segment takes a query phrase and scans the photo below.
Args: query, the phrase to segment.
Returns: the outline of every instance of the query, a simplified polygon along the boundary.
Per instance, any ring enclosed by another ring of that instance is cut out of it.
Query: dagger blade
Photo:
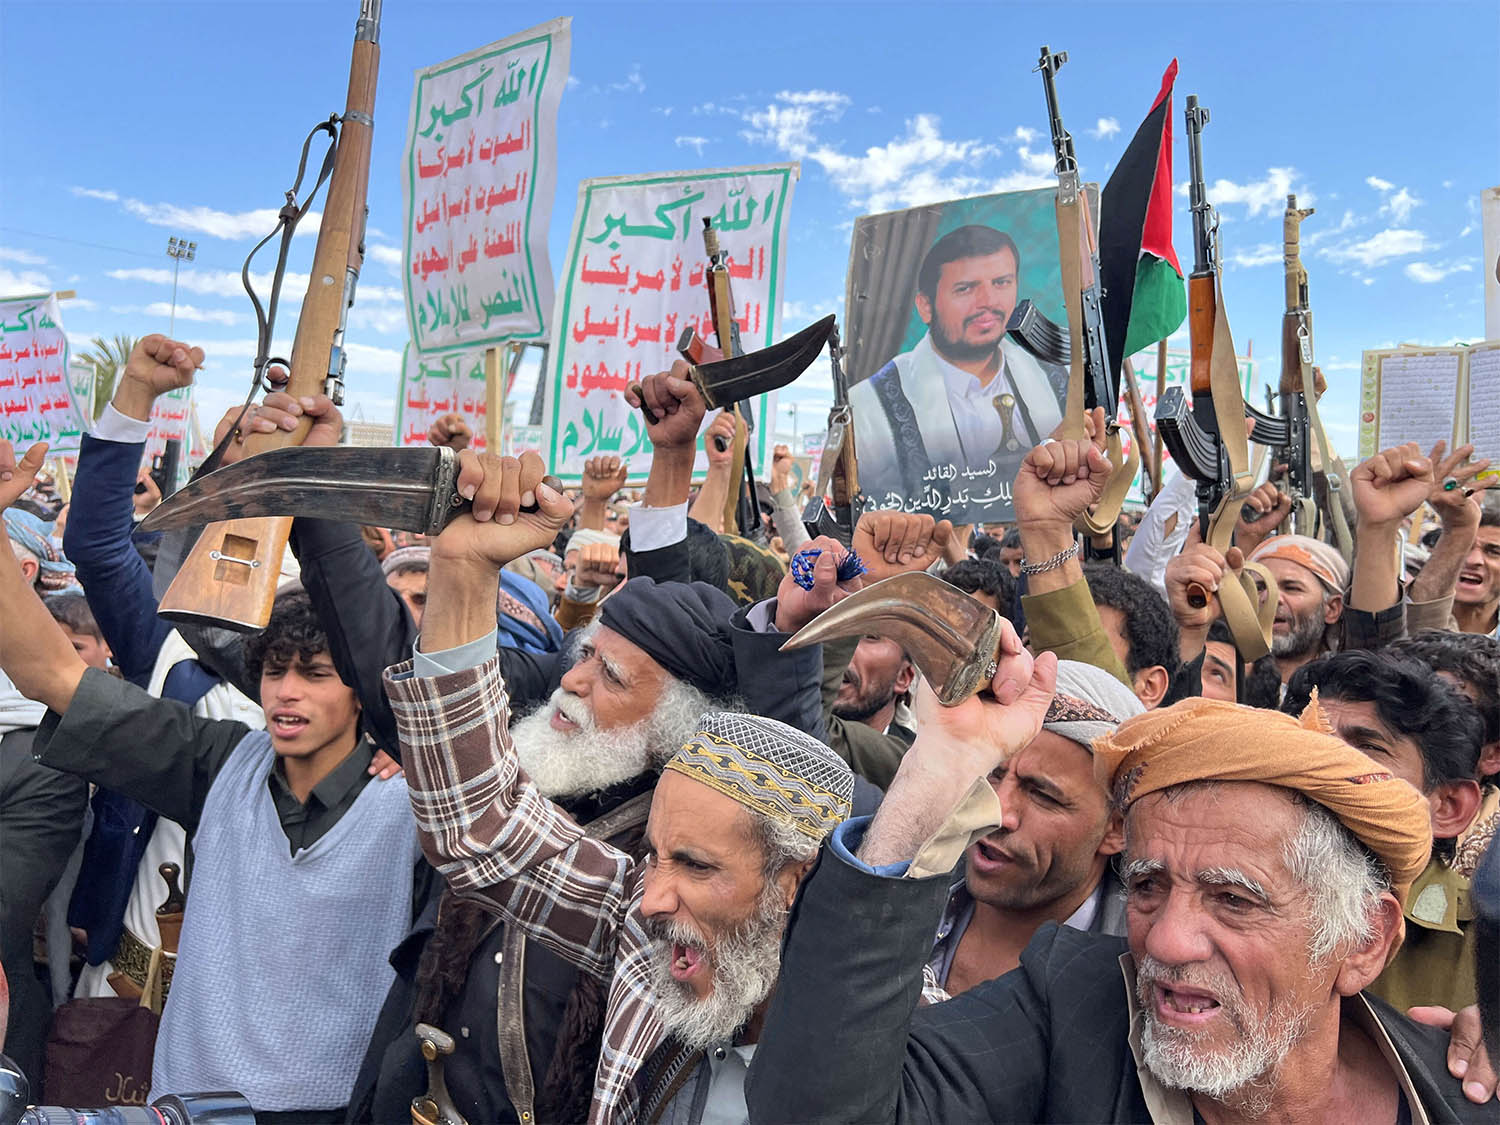
[[[470,506],[454,490],[458,469],[457,454],[445,448],[288,447],[246,458],[188,483],[155,509],[140,526],[146,531],[159,531],[244,517],[298,516],[355,522],[433,534]]]

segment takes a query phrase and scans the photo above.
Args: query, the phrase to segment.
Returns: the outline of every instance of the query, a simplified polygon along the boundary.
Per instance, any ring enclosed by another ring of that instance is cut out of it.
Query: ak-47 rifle
[[[324,393],[340,404],[345,363],[344,332],[363,259],[366,206],[379,52],[380,0],[362,0],[354,38],[345,111],[316,127],[304,144],[297,179],[280,213],[278,227],[251,252],[251,256],[279,233],[282,247],[266,312],[249,283],[249,258],[241,275],[257,312],[260,334],[252,398],[267,376],[279,289],[294,228],[325,178],[329,183],[309,280],[295,335],[287,382],[279,388],[298,398]],[[161,601],[160,613],[171,620],[222,625],[243,630],[263,629],[270,615],[291,526],[291,517],[231,520],[206,527]],[[309,144],[318,131],[333,137],[318,181],[299,204],[296,195],[305,171]],[[304,416],[293,431],[249,435],[244,442],[246,456],[302,442],[312,423]],[[232,430],[200,471],[211,471],[232,436]]]
[[[1067,52],[1052,53],[1044,44],[1036,70],[1042,74],[1058,182],[1056,205],[1062,281],[1069,325],[1068,336],[1070,379],[1063,425],[1065,438],[1083,438],[1085,412],[1101,406],[1105,412],[1110,457],[1117,469],[1094,511],[1080,517],[1078,529],[1097,535],[1113,530],[1125,495],[1139,463],[1135,445],[1126,462],[1116,420],[1120,393],[1120,373],[1111,370],[1102,313],[1097,239],[1086,193],[1082,189],[1072,137],[1062,123],[1054,76],[1067,59]]]
[[[836,326],[830,335],[828,345],[834,398],[820,458],[814,493],[803,512],[802,521],[812,538],[827,534],[848,548],[851,544],[855,525],[863,508],[859,486],[854,429],[846,379],[842,367],[843,350]]]
[[[1276,462],[1286,464],[1285,489],[1292,501],[1293,529],[1297,534],[1317,535],[1317,512],[1314,498],[1307,395],[1315,395],[1313,367],[1312,328],[1307,275],[1300,258],[1300,223],[1315,212],[1313,208],[1298,209],[1295,194],[1288,194],[1284,220],[1285,311],[1283,319],[1279,391],[1280,413],[1287,421],[1287,441],[1272,452]]]
[[[1180,386],[1167,389],[1157,406],[1157,427],[1168,450],[1187,476],[1195,481],[1203,541],[1223,553],[1230,547],[1235,520],[1256,482],[1249,465],[1246,414],[1256,417],[1255,437],[1272,446],[1278,443],[1270,431],[1285,431],[1286,419],[1253,411],[1244,400],[1235,353],[1221,297],[1216,213],[1206,197],[1200,134],[1210,115],[1191,94],[1186,100],[1186,127],[1191,170],[1190,201],[1195,257],[1187,288],[1191,347],[1189,404]],[[1230,575],[1220,586],[1220,603],[1242,657],[1254,660],[1269,653],[1270,629],[1278,598],[1273,578],[1254,563],[1244,567],[1260,574],[1269,592],[1263,603],[1249,573]],[[1208,604],[1208,590],[1190,585],[1187,598],[1197,607]]]
[[[704,275],[718,348],[711,347],[691,328],[685,329],[679,341],[678,352],[694,365],[738,357],[744,354],[734,310],[727,255],[721,248],[711,218],[704,217],[703,238],[709,263]],[[736,527],[739,535],[760,542],[765,538],[757,500],[752,459],[747,456],[747,447],[754,428],[753,412],[746,403],[734,402],[725,407],[736,419],[731,476],[731,492],[725,501],[724,527]]]

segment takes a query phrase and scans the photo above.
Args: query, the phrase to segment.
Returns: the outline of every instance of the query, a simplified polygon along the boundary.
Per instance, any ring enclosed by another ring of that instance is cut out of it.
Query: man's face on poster
[[[1018,267],[1015,255],[1006,247],[987,255],[959,259],[942,266],[933,299],[920,292],[915,299],[918,315],[927,324],[936,350],[950,361],[970,361],[985,358],[997,349],[1017,300]]]

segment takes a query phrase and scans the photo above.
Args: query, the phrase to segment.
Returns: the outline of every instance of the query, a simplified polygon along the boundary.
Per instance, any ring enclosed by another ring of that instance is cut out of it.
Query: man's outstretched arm
[[[388,669],[385,683],[396,719],[419,840],[429,861],[458,893],[477,899],[584,970],[602,977],[612,966],[617,930],[630,905],[630,857],[590,838],[522,774],[509,731],[509,703],[496,652],[495,611],[500,569],[505,563],[551,541],[571,513],[570,501],[544,483],[541,458],[529,453],[520,460],[464,451],[457,484],[460,492],[473,499],[473,513],[452,522],[433,544],[426,609],[414,661]]]
[[[854,820],[839,828],[792,915],[779,982],[751,1071],[747,1099],[752,1121],[988,1120],[995,1115],[986,1100],[998,1084],[966,1062],[965,1035],[977,1042],[979,1025],[992,998],[949,1001],[924,1014],[914,1035],[913,1021],[934,931],[949,887],[948,872],[973,833],[999,823],[999,804],[987,780],[992,770],[1036,735],[1055,686],[1056,659],[1045,654],[1034,662],[1007,627],[990,699],[973,698],[956,708],[942,709],[926,686],[919,697],[919,733],[873,821]],[[1033,1073],[1041,1068],[1036,1049],[1016,1052],[1018,1070]],[[1027,992],[1019,976],[1006,994]],[[1017,1085],[1009,1076],[1000,1087]]]

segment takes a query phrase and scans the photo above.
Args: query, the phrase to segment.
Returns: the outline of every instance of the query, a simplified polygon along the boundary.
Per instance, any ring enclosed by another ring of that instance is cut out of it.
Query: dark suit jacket
[[[0,736],[0,857],[0,955],[10,992],[8,1031],[0,1047],[20,1065],[39,1092],[41,1086],[43,1049],[51,1012],[50,992],[39,982],[33,967],[33,932],[41,907],[58,882],[80,836],[87,799],[86,782],[37,763],[32,756],[34,730],[22,729]]]
[[[1024,951],[1019,968],[947,1002],[915,1010],[934,926],[946,894],[947,876],[916,880],[882,878],[862,872],[827,850],[793,913],[780,978],[748,1080],[747,1098],[751,1122],[899,1121],[952,1123],[1013,1121],[1140,1122],[1150,1120],[1128,1041],[1128,1012],[1119,959],[1125,941],[1046,925]],[[1433,1121],[1494,1121],[1493,1109],[1468,1103],[1445,1065],[1447,1035],[1406,1020],[1379,1001],[1371,1001]]]

